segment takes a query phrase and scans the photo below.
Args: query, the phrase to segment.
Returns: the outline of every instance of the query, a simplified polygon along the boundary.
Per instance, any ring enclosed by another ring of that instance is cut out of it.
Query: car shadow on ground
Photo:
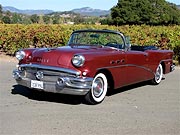
[[[130,85],[122,87],[117,89],[111,90],[108,91],[107,96],[112,96],[116,94],[121,93],[132,90],[139,87],[143,87],[149,85],[149,82],[147,81],[143,82],[142,82]]]
[[[108,91],[107,96],[112,96],[119,93],[123,93],[123,92],[135,89],[135,88],[147,86],[149,85],[150,86],[157,86],[154,84],[152,84],[150,80],[148,81],[146,81],[134,84],[122,87],[117,89],[111,90]],[[163,76],[162,81],[165,80],[165,76],[164,78]]]
[[[68,95],[55,93],[52,93],[40,91],[35,90],[26,88],[26,87],[19,85],[14,85],[12,90],[11,93],[15,95],[18,94],[28,98],[32,100],[41,101],[53,102],[58,103],[62,103],[66,104],[77,105],[83,103],[83,97],[81,96]]]
[[[31,89],[29,89],[23,86],[19,85],[14,85],[12,90],[11,93],[15,95],[18,94],[26,97],[33,100],[40,101],[54,102],[59,103],[75,105],[81,104],[85,104],[89,105],[88,104],[84,99],[84,96],[67,95],[63,94],[53,93],[39,91]],[[128,86],[122,87],[118,89],[113,90],[109,90],[107,94],[108,98],[110,96],[116,95],[114,94],[122,93],[126,91],[132,90],[136,88],[145,86],[149,85],[149,82],[142,82],[140,83],[135,84]]]

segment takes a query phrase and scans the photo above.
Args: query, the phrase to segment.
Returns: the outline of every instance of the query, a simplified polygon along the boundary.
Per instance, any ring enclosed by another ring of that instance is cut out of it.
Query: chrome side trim
[[[132,67],[136,67],[144,69],[154,74],[154,72],[150,69],[142,66],[131,64],[125,64],[125,65],[111,66],[110,66],[99,68],[96,70],[106,69],[117,68],[131,66]]]
[[[173,59],[164,59],[166,60],[161,60],[159,64],[163,62],[173,61],[171,60]]]
[[[144,69],[154,74],[155,74],[151,69],[143,66],[140,66],[132,64],[127,64],[128,66],[132,66]]]
[[[56,67],[52,66],[48,66],[37,64],[22,64],[18,66],[21,68],[35,68],[49,70],[62,72],[67,73],[78,76],[82,73],[79,71],[77,71],[65,68]]]

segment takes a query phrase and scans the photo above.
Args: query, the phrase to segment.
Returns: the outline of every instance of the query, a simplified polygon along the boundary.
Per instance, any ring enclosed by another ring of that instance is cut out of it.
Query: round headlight
[[[76,55],[72,58],[72,62],[74,66],[79,67],[83,66],[83,65],[85,61],[85,60],[84,56],[80,55]]]
[[[16,52],[16,56],[15,54],[16,57],[19,61],[23,59],[25,56],[25,52],[23,51],[20,51]]]

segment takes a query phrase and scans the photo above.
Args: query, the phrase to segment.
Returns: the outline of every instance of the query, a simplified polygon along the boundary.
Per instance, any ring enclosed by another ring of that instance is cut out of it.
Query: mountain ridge
[[[56,11],[55,11],[47,9],[38,10],[30,9],[22,10],[14,7],[8,6],[4,6],[2,7],[3,11],[8,11],[16,13],[25,14],[29,15],[36,14],[40,15],[43,14],[43,15],[46,14],[50,14],[56,12],[58,12]],[[71,11],[75,13],[76,13],[86,16],[98,16],[110,14],[110,10],[92,9],[94,8],[87,7],[83,7],[81,8],[76,8],[69,11]],[[59,12],[65,12],[63,11],[58,11]]]
[[[180,9],[180,5],[177,5],[177,8]]]
[[[81,8],[77,8],[70,11],[77,13],[78,13],[82,15],[91,16],[98,16],[110,14],[110,10],[107,10],[95,9],[88,7],[83,7]]]
[[[31,15],[35,14],[39,15],[52,14],[50,13],[61,12],[67,12],[65,11],[55,11],[47,9],[41,9],[37,10],[31,9],[22,10],[11,6],[2,6],[2,10],[4,11],[8,11],[16,13]],[[84,7],[80,8],[77,8],[67,11],[68,13],[69,11],[80,14],[84,16],[97,16],[97,17],[110,14],[110,10],[94,9],[90,7]],[[180,9],[180,5],[176,5],[178,9]]]
[[[53,10],[44,9],[40,10],[41,9],[37,10],[29,9],[24,10],[18,9],[14,7],[8,6],[4,6],[6,7],[2,7],[3,12],[4,11],[8,11],[16,13],[25,14],[29,15],[36,14],[48,14],[54,12]]]

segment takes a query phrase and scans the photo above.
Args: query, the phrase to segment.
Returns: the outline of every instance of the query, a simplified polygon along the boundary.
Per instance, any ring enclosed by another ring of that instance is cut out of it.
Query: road
[[[89,105],[85,104],[82,97],[54,94],[39,92],[33,92],[23,87],[18,86],[12,77],[12,71],[16,65],[16,61],[12,60],[6,60],[1,58],[0,61],[0,135],[179,135],[180,133],[180,68],[176,68],[174,72],[166,75],[164,80],[157,86],[148,85],[147,83],[143,83],[123,88],[116,90],[104,100],[101,104],[95,105]]]

